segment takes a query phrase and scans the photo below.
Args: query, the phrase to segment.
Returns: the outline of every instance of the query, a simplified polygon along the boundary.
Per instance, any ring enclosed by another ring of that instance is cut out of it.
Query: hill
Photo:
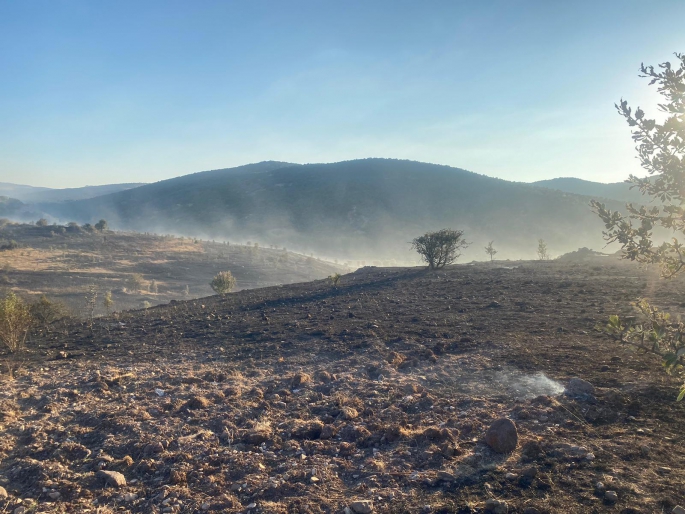
[[[625,182],[613,183],[600,183],[569,177],[558,178],[533,182],[532,184],[541,187],[557,190],[568,193],[577,194],[599,199],[607,199],[625,203],[644,203],[647,198],[642,195],[637,189],[631,189],[631,185]]]
[[[104,216],[115,227],[140,231],[167,232],[233,240],[256,240],[263,244],[286,245],[307,253],[311,252],[348,259],[393,258],[403,262],[416,262],[407,242],[423,232],[449,226],[463,229],[474,244],[466,253],[467,258],[484,259],[483,245],[494,239],[502,257],[534,256],[538,237],[547,240],[551,253],[558,254],[584,247],[601,248],[604,244],[601,236],[602,224],[588,207],[589,198],[519,183],[513,183],[446,166],[390,159],[366,159],[329,164],[297,165],[269,162],[193,174],[89,200],[41,205],[42,209],[62,219],[93,222]],[[622,208],[622,204],[614,202],[611,207]]]
[[[86,199],[134,188],[143,184],[141,183],[114,184],[95,186],[88,186],[76,188],[52,189],[54,188],[37,187],[0,182],[0,195],[9,196],[18,199],[25,203],[57,202]]]
[[[42,294],[66,304],[77,316],[89,311],[88,302],[93,286],[97,295],[94,315],[106,314],[101,301],[107,291],[111,292],[115,311],[213,294],[208,282],[220,271],[230,270],[236,278],[236,290],[299,282],[325,277],[345,269],[338,265],[280,249],[263,248],[150,234],[88,231],[76,226],[44,226],[13,224],[0,224],[0,246],[12,240],[19,246],[10,250],[0,250],[0,289],[12,289],[23,297],[35,300]]]
[[[685,499],[680,467],[685,457],[682,426],[685,404],[674,402],[681,382],[663,372],[656,357],[626,349],[592,328],[626,307],[626,298],[654,297],[661,308],[677,310],[682,300],[683,280],[660,281],[631,264],[602,258],[588,266],[524,262],[514,269],[494,265],[454,266],[434,274],[416,269],[363,269],[343,277],[337,290],[324,281],[244,291],[97,319],[92,329],[78,322],[32,336],[19,377],[4,386],[0,400],[0,477],[9,497],[0,499],[0,509],[10,513],[19,505],[36,512],[94,512],[125,512],[340,513],[356,505],[354,512],[393,513],[510,513],[670,512]],[[485,440],[489,425],[504,415],[517,425],[513,451],[497,454]],[[574,376],[590,382],[592,393],[563,392]]]

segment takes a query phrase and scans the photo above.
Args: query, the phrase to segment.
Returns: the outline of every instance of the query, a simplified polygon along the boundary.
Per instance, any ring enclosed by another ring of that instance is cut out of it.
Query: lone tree
[[[108,224],[106,220],[105,219],[101,219],[94,226],[97,230],[102,232],[108,230]]]
[[[538,239],[538,247],[537,251],[538,259],[541,260],[549,260],[549,255],[546,242],[542,239]]]
[[[656,85],[664,100],[658,105],[663,114],[661,122],[647,117],[640,107],[634,111],[623,98],[615,108],[630,126],[641,166],[648,172],[649,176],[641,179],[631,175],[627,181],[659,205],[650,207],[626,205],[627,215],[607,209],[604,204],[593,200],[592,206],[605,224],[604,236],[607,241],[620,243],[623,251],[623,258],[643,263],[659,264],[663,277],[673,278],[685,269],[685,248],[681,242],[685,233],[685,54],[676,53],[677,62],[675,67],[666,61],[657,67],[640,65],[640,77],[650,79],[649,85]],[[667,370],[675,374],[685,365],[685,324],[652,306],[644,299],[636,304],[642,315],[641,320],[611,316],[605,329],[622,342],[661,355]],[[655,245],[652,229],[659,226],[675,235],[670,241]],[[685,385],[678,398],[685,396]]]
[[[222,295],[226,294],[230,292],[235,288],[236,282],[235,278],[230,271],[223,271],[218,273],[214,277],[210,283],[210,285],[215,292]]]
[[[493,245],[494,241],[490,241],[486,247],[485,246],[485,251],[490,257],[492,263],[495,254],[499,253],[498,252],[494,247]]]
[[[430,232],[414,239],[411,243],[412,247],[416,250],[424,261],[428,263],[429,269],[438,269],[457,260],[461,255],[461,250],[467,248],[470,244],[463,239],[463,231],[459,230],[443,229],[436,232]]]

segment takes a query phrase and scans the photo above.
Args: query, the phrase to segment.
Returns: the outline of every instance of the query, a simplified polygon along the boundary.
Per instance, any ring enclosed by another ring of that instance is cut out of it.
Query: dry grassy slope
[[[37,227],[29,225],[6,225],[0,229],[0,241],[14,239],[22,246],[18,249],[0,252],[0,287],[10,288],[26,296],[45,294],[50,298],[65,301],[77,314],[85,309],[85,296],[91,283],[98,287],[101,299],[105,291],[112,291],[115,310],[138,308],[146,301],[153,305],[168,302],[173,299],[186,299],[213,294],[208,282],[218,271],[229,270],[237,277],[237,290],[318,279],[343,270],[340,266],[283,250],[258,248],[136,233],[56,233],[54,227]],[[126,282],[136,273],[144,275],[145,283],[141,290],[133,290]],[[157,285],[157,293],[149,287],[154,279]],[[98,301],[98,314],[104,314],[104,309]]]
[[[33,341],[34,349],[21,377],[0,391],[0,482],[11,495],[4,503],[10,512],[21,498],[40,512],[112,512],[117,509],[129,512],[340,512],[354,500],[372,500],[374,512],[483,512],[488,497],[507,502],[509,512],[626,513],[668,512],[685,501],[681,464],[683,460],[683,404],[674,403],[679,381],[662,373],[655,358],[629,353],[591,328],[611,312],[626,310],[626,302],[643,294],[676,311],[681,307],[682,282],[660,282],[631,265],[601,259],[587,264],[521,263],[517,266],[457,266],[433,274],[417,269],[364,269],[344,277],[338,290],[321,281],[255,290],[156,307],[117,319],[100,318],[93,331],[76,324]],[[482,442],[486,428],[498,416],[509,416],[518,426],[519,446],[512,454],[497,455]],[[577,375],[596,385],[596,400],[573,399],[560,394],[540,373],[562,383]],[[96,473],[100,467],[121,472],[129,483],[120,489],[106,487]],[[615,505],[596,492],[597,481],[618,495]]]

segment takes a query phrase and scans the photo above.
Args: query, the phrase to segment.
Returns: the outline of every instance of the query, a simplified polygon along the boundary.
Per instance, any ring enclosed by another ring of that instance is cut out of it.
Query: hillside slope
[[[625,182],[611,183],[602,183],[584,180],[571,177],[561,177],[552,179],[533,182],[532,185],[543,187],[569,193],[587,196],[602,199],[608,199],[626,203],[644,203],[647,199],[636,189],[631,189],[631,184]]]
[[[144,231],[171,232],[212,238],[247,239],[350,259],[383,258],[414,259],[407,243],[418,234],[447,226],[464,229],[473,246],[465,256],[480,259],[485,255],[480,246],[494,239],[502,257],[533,257],[538,237],[547,240],[553,255],[586,246],[598,249],[604,245],[601,235],[602,224],[588,206],[589,198],[484,176],[456,168],[410,161],[383,159],[365,159],[329,164],[297,165],[269,162],[194,174],[88,200],[61,204],[43,204],[41,208],[62,219],[93,222],[104,216],[114,227]],[[611,207],[622,208],[617,201]]]
[[[138,183],[111,184],[96,186],[88,186],[73,188],[56,189],[15,184],[0,182],[0,196],[9,196],[18,199],[25,203],[56,202],[86,199],[134,188],[144,184]]]

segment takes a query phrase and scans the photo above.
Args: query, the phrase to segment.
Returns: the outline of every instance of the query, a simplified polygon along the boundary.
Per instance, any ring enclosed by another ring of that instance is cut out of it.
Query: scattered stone
[[[594,396],[595,392],[594,386],[590,383],[586,381],[576,377],[575,377],[570,380],[568,385],[565,390],[565,394],[569,396]]]
[[[294,388],[299,388],[303,385],[311,382],[311,376],[306,373],[300,372],[294,375],[291,380],[291,388],[296,389]]]
[[[601,372],[608,372],[610,369],[611,368],[607,365],[602,365],[600,369]]]
[[[516,480],[517,476],[515,473],[512,473],[510,472],[505,474],[505,479],[509,480],[510,481]]]
[[[508,506],[506,502],[500,500],[492,499],[493,498],[486,500],[485,507],[485,512],[492,514],[508,514]]]
[[[612,490],[608,490],[607,492],[606,490],[604,497],[605,501],[609,502],[610,503],[614,503],[618,501],[618,497],[617,492]]]
[[[193,410],[200,409],[204,409],[210,406],[211,402],[207,398],[200,396],[194,396],[193,398],[189,399],[185,406],[188,409]]]
[[[373,511],[373,502],[370,500],[359,500],[351,502],[350,506],[352,511],[357,514],[371,514]]]
[[[340,415],[344,420],[352,420],[357,418],[359,414],[358,414],[357,410],[353,408],[348,406],[344,406],[341,410]]]
[[[144,451],[145,455],[151,455],[160,453],[164,452],[164,445],[160,442],[155,442],[149,444],[145,446]]]
[[[104,481],[106,485],[112,486],[117,488],[126,486],[126,480],[123,474],[115,471],[101,470],[97,472],[96,476]]]
[[[492,424],[486,433],[485,437],[485,441],[496,453],[510,453],[518,446],[518,435],[516,427],[513,421],[507,418],[500,418]]]
[[[267,431],[263,430],[252,430],[245,435],[245,442],[255,445],[260,445],[265,442],[269,441],[271,437]]]
[[[672,470],[670,467],[661,466],[656,469],[657,473],[664,475],[670,474]]]
[[[0,499],[7,498],[8,496],[8,494],[5,488],[1,486],[0,487]]]
[[[604,483],[600,481],[601,482],[597,482],[595,486],[596,491],[601,494],[605,492],[606,488]]]

